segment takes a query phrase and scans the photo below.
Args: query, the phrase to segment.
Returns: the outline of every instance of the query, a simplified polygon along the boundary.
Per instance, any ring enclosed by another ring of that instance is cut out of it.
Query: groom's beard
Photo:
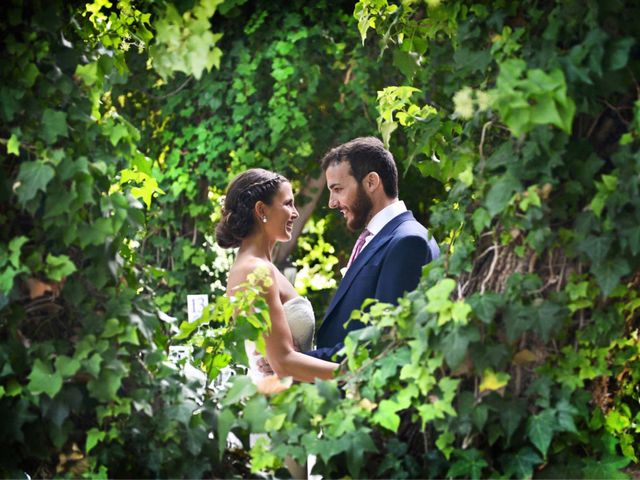
[[[355,200],[351,210],[353,217],[351,221],[346,224],[348,228],[353,231],[357,231],[362,229],[366,226],[370,219],[373,205],[371,200],[366,193],[362,185],[358,185],[358,188]]]

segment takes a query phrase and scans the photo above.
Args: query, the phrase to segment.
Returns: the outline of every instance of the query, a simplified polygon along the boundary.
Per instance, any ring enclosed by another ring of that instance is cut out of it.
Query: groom
[[[398,172],[392,155],[384,146],[380,140],[374,137],[360,137],[352,140],[329,151],[322,160],[322,167],[325,173],[330,194],[329,207],[341,211],[350,231],[361,231],[350,258],[345,274],[317,332],[317,349],[306,353],[315,357],[329,360],[342,348],[347,332],[364,327],[361,322],[351,321],[345,329],[345,325],[353,310],[359,309],[367,297],[395,304],[404,293],[415,289],[420,279],[423,266],[438,257],[440,253],[436,242],[415,218],[398,197]]]

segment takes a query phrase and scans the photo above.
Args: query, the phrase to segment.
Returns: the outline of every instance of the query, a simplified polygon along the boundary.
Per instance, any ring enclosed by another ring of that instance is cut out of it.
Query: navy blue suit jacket
[[[428,233],[425,227],[416,220],[411,212],[407,211],[397,216],[385,225],[381,231],[365,246],[347,271],[327,310],[317,334],[317,349],[306,353],[317,358],[328,360],[342,348],[347,332],[364,327],[361,322],[351,321],[346,329],[344,325],[350,317],[353,310],[360,309],[365,299],[370,298],[389,303],[397,304],[398,300],[404,293],[415,289],[421,276],[423,266],[440,255],[436,241]]]

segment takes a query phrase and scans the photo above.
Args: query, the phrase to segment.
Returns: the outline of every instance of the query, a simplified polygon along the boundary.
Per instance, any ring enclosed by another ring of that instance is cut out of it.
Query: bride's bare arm
[[[275,373],[280,377],[292,377],[296,380],[311,382],[317,378],[324,379],[329,379],[333,377],[333,372],[340,366],[336,363],[330,362],[308,356],[295,350],[292,334],[286,318],[284,308],[280,299],[275,269],[274,265],[268,265],[270,275],[272,279],[271,285],[265,288],[264,297],[268,305],[271,322],[271,329],[265,337],[267,360]]]
[[[265,336],[267,356],[267,360],[276,374],[281,377],[290,376],[299,381],[312,381],[317,378],[326,379],[332,378],[334,370],[338,368],[338,364],[317,359],[306,355],[295,350],[291,331],[286,319],[284,309],[280,299],[275,282],[268,289],[265,296],[269,309],[271,321],[271,331]]]

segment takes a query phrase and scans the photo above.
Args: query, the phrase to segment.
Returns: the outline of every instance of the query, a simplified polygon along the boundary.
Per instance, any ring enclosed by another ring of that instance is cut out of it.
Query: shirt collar
[[[370,221],[367,226],[367,228],[373,236],[380,232],[385,225],[394,218],[402,213],[406,212],[407,208],[405,204],[402,200],[398,200],[389,205],[377,213]]]

